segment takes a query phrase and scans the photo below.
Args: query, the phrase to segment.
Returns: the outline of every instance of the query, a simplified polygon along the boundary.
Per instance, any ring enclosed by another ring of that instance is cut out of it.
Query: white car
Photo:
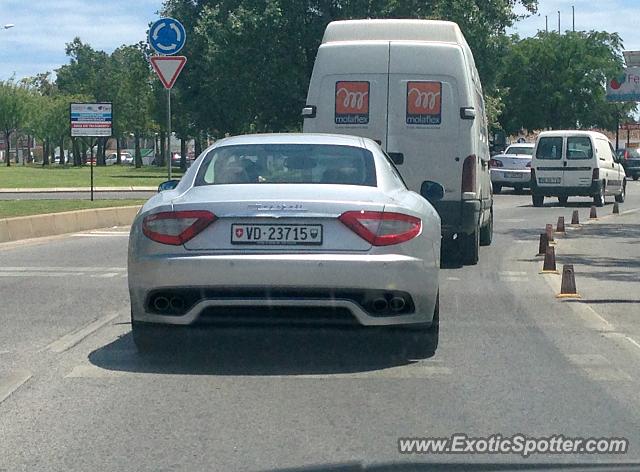
[[[391,161],[374,141],[356,136],[306,134],[242,135],[221,140],[206,150],[179,181],[167,181],[159,187],[161,191],[144,205],[132,225],[129,244],[128,271],[133,340],[140,349],[162,347],[168,338],[184,336],[192,326],[242,320],[249,316],[264,321],[271,319],[301,323],[352,323],[371,326],[402,326],[427,342],[436,339],[439,312],[440,218],[430,202],[443,197],[444,189],[436,182],[425,182],[420,195],[408,189]]]
[[[131,154],[127,152],[120,152],[121,160],[121,165],[133,165],[133,158]],[[117,153],[111,153],[106,156],[105,163],[107,165],[112,165],[116,164],[117,160]]]
[[[494,195],[500,193],[503,187],[511,187],[518,193],[522,192],[523,188],[530,188],[531,168],[531,156],[524,154],[499,154],[490,159],[489,164]]]
[[[508,146],[502,154],[510,154],[532,156],[535,147],[535,143],[515,143]]]

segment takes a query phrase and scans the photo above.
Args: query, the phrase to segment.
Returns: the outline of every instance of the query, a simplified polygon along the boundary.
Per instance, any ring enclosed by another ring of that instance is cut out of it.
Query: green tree
[[[11,144],[11,136],[25,123],[28,107],[27,108],[28,92],[25,88],[17,84],[12,80],[0,82],[0,130],[4,136],[6,151],[6,166],[10,166]]]
[[[630,105],[621,106],[605,102],[606,80],[620,72],[623,65],[621,39],[616,33],[591,31],[587,32],[568,32],[564,34],[540,32],[537,36],[520,40],[516,37],[506,57],[499,82],[505,93],[504,98],[505,108],[500,119],[503,128],[511,134],[525,128],[529,130],[549,128],[555,129],[600,127],[607,129],[615,129],[616,119],[620,110],[626,114],[634,107]]]
[[[281,131],[298,129],[300,125],[299,112],[305,99],[314,59],[326,25],[333,20],[357,18],[424,18],[453,20],[460,25],[472,48],[487,95],[493,96],[500,57],[509,45],[504,30],[518,18],[514,11],[516,5],[521,5],[531,13],[536,11],[538,0],[275,0],[267,2],[260,0],[166,0],[164,13],[181,19],[187,28],[188,39],[185,49],[189,61],[176,86],[191,112],[196,127],[216,135],[252,131]]]

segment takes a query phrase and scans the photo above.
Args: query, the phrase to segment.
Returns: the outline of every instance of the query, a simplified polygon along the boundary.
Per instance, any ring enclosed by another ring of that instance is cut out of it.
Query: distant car
[[[443,197],[444,189],[438,183],[426,181],[421,195],[408,190],[394,165],[374,141],[356,136],[308,134],[242,135],[218,141],[201,155],[179,181],[166,181],[157,195],[146,202],[132,224],[129,243],[128,272],[133,339],[140,350],[161,348],[167,340],[190,332],[185,326],[247,319],[321,323],[349,323],[410,328],[420,340],[433,341],[438,328],[441,221],[431,202]]]
[[[120,152],[121,162],[122,165],[133,165],[133,158],[131,154],[127,152]],[[113,165],[117,163],[117,153],[114,152],[107,155],[105,161],[106,165]]]
[[[640,176],[640,151],[635,148],[627,148],[623,149],[620,149],[616,152],[621,162],[625,171],[627,177],[631,177],[635,182]]]
[[[494,195],[500,193],[503,187],[512,187],[517,193],[522,192],[524,188],[530,188],[531,170],[531,156],[526,154],[497,154],[490,159],[489,164]]]
[[[506,154],[525,155],[532,156],[534,151],[535,143],[516,143],[507,147],[502,154]]]

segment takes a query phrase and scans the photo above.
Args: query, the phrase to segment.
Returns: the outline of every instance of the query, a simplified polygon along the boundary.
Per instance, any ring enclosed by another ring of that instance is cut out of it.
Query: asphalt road
[[[127,228],[117,228],[0,247],[0,470],[275,470],[339,464],[399,464],[416,461],[438,463],[523,461],[518,455],[403,455],[398,453],[398,437],[447,437],[456,432],[476,436],[524,434],[535,436],[627,437],[632,445],[626,455],[535,455],[527,463],[555,463],[640,461],[640,345],[630,323],[617,324],[598,311],[598,306],[555,299],[556,281],[539,274],[538,235],[545,225],[578,209],[583,222],[588,218],[589,201],[570,202],[567,209],[550,202],[543,208],[533,208],[528,195],[499,194],[495,200],[495,243],[482,251],[479,265],[441,271],[441,327],[438,351],[429,359],[413,359],[405,338],[381,330],[251,327],[220,328],[171,356],[139,356],[129,334],[126,276]],[[640,246],[616,239],[601,244],[638,267]],[[591,278],[588,297],[605,299],[615,279]],[[640,208],[640,183],[630,182],[624,210]],[[582,248],[578,231],[567,235],[574,253]],[[640,213],[626,217],[624,224],[639,226]],[[598,244],[582,249],[598,252]],[[599,214],[611,213],[610,203]]]

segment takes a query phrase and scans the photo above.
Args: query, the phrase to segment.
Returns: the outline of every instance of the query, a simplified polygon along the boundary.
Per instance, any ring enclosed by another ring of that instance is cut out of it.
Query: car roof
[[[594,138],[608,139],[607,136],[599,132],[594,131],[576,130],[556,130],[552,131],[547,131],[541,132],[538,138],[543,137],[552,137],[575,136],[588,136]]]
[[[508,146],[509,147],[531,147],[531,148],[535,147],[535,143],[513,143]]]
[[[274,133],[270,134],[255,134],[241,135],[225,138],[218,141],[211,148],[220,146],[258,144],[319,144],[352,146],[366,148],[365,141],[370,141],[376,146],[375,142],[365,138],[355,136],[336,134],[306,133]]]

